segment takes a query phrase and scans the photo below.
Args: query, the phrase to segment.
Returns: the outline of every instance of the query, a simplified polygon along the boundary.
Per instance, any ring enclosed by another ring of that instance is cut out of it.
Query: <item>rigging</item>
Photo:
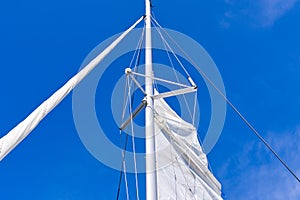
[[[241,114],[234,104],[228,99],[225,95],[210,79],[201,69],[191,57],[183,50],[167,31],[164,30],[162,26],[158,23],[156,19],[152,17],[153,20],[161,30],[165,31],[164,32],[179,49],[189,60],[193,66],[197,67],[197,68],[203,77],[203,78],[207,80],[222,97],[234,111],[241,119],[250,129],[258,138],[271,152],[279,161],[294,178],[300,183],[300,179],[295,173],[287,164],[276,152],[270,145],[261,135],[254,127],[245,117],[243,114]]]

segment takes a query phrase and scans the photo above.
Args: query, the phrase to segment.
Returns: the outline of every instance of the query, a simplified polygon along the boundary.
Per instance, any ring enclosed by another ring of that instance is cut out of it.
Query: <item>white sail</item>
[[[195,128],[192,124],[186,122],[175,113],[163,99],[157,99],[154,101],[155,119],[156,151],[157,171],[158,199],[163,200],[172,200],[191,199],[218,200],[222,199],[221,194],[221,186],[220,184],[208,169],[208,164],[206,156],[203,152],[197,138],[197,132]]]
[[[56,107],[81,81],[111,52],[130,31],[136,27],[136,25],[142,21],[144,17],[142,17],[136,22],[128,29],[124,32],[114,41],[102,52],[97,56],[86,66],[74,76],[51,96],[45,101],[29,115],[26,119],[21,122],[14,128],[8,133],[0,139],[0,161],[12,150],[37,126],[44,117]]]

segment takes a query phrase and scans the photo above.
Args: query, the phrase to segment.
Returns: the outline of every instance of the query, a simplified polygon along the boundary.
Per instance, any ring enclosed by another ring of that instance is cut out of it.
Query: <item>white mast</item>
[[[145,0],[146,8],[146,16],[145,20],[146,26],[146,36],[145,43],[146,41],[145,50],[145,76],[146,74],[145,83],[145,89],[147,100],[147,105],[145,111],[145,125],[146,147],[146,200],[157,200],[157,186],[156,169],[155,146],[154,127],[153,120],[154,122],[153,111],[153,105],[154,105],[152,97],[153,95],[153,81],[151,77],[153,76],[152,63],[152,48],[151,25],[151,0]]]

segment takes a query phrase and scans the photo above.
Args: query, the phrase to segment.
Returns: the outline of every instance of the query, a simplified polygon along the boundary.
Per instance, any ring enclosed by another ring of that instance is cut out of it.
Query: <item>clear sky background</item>
[[[174,1],[164,1],[154,0],[153,4],[156,17],[162,26],[182,32],[193,38],[207,50],[217,65],[224,81],[228,97],[255,126],[296,173],[300,177],[300,86],[299,82],[300,74],[300,2],[296,0],[261,0],[257,1],[243,0],[204,1],[198,0]],[[144,13],[144,0],[121,1],[79,0],[74,1],[64,0],[41,1],[33,0],[23,0],[0,1],[0,63],[1,71],[0,88],[1,92],[0,117],[0,136],[4,135],[74,74],[76,73],[85,57],[94,47],[107,38],[126,29]],[[91,156],[82,144],[75,129],[72,113],[72,100],[70,95],[14,150],[0,164],[0,199],[115,199],[119,173],[105,166]],[[238,118],[229,108],[225,126],[219,141],[213,151],[209,153],[208,157],[214,174],[222,184],[225,199],[300,199],[300,184],[291,176]]]

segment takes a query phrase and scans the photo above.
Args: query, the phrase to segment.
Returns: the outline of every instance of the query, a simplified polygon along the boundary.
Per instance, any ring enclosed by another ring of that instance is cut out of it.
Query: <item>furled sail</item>
[[[163,200],[172,200],[191,199],[218,200],[222,199],[221,194],[221,186],[220,184],[209,170],[206,155],[204,154],[197,138],[197,132],[194,126],[180,118],[163,99],[156,99],[154,102],[156,146],[157,176],[158,199]]]
[[[94,58],[91,62],[75,75],[51,96],[45,101],[37,108],[25,119],[21,122],[14,128],[4,136],[0,140],[0,161],[12,150],[39,124],[41,120],[43,120],[45,116],[49,113],[70,93],[90,72],[111,52],[126,36],[131,30],[135,28],[137,24],[141,22],[145,17],[143,16],[138,20],[128,29],[124,32],[114,41],[102,52]]]

